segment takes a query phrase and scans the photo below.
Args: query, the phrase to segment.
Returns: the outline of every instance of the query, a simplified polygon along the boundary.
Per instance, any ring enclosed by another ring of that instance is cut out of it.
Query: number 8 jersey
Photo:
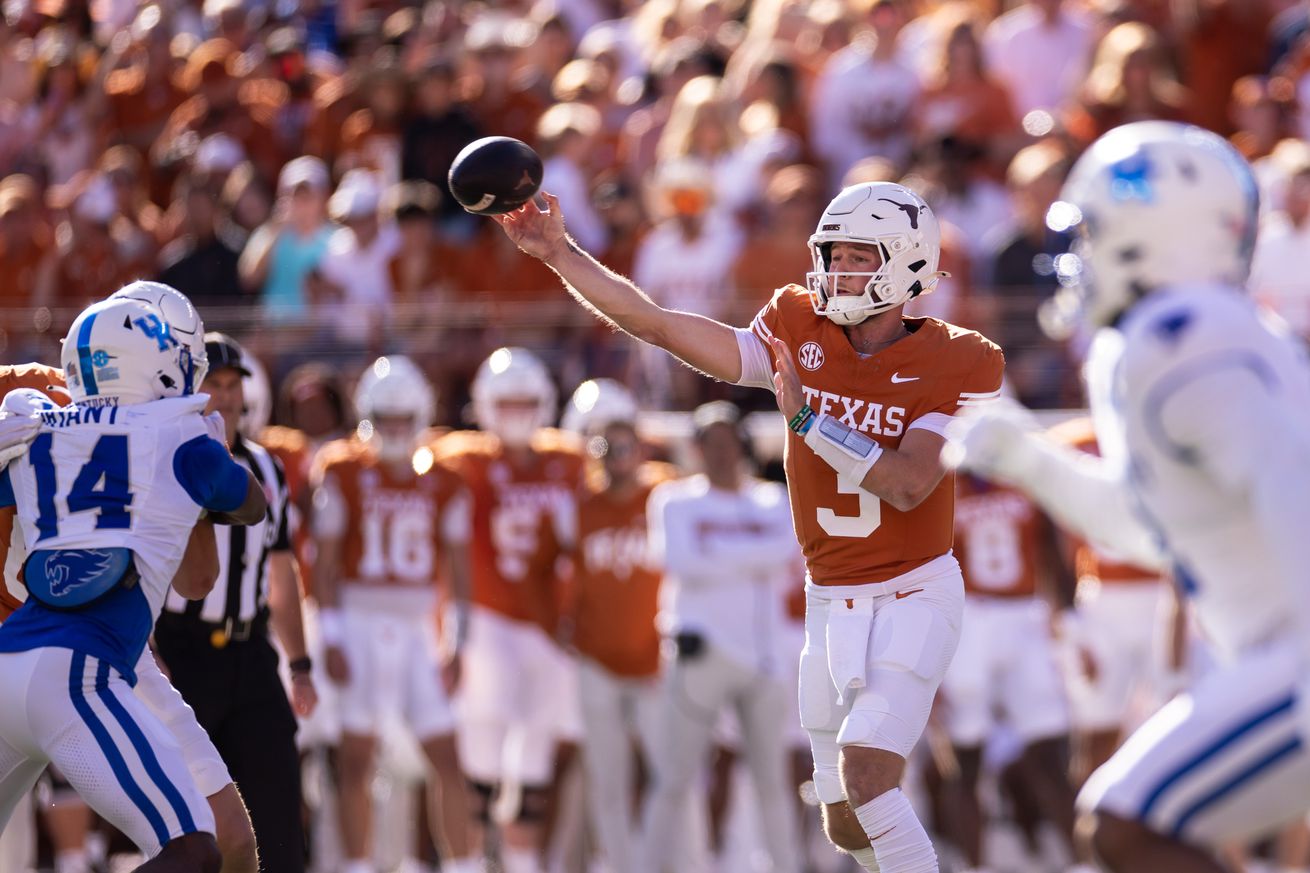
[[[999,398],[1004,362],[1000,348],[979,334],[932,318],[904,318],[909,335],[872,356],[857,354],[841,326],[815,314],[805,289],[791,284],[779,290],[753,321],[750,329],[763,340],[780,338],[793,354],[808,405],[871,437],[884,449],[896,449],[910,429],[922,428],[941,435],[950,417],[961,408]],[[784,456],[794,524],[812,581],[820,586],[842,586],[891,580],[949,552],[953,541],[954,477],[948,473],[923,503],[903,513],[874,495],[839,481],[835,471],[790,432]]]

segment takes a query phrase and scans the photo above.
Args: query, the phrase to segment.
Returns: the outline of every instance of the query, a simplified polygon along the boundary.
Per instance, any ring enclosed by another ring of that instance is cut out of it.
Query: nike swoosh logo
[[[922,377],[900,377],[898,373],[893,373],[890,379],[893,384],[896,384],[915,381]]]
[[[895,598],[899,600],[916,593],[923,591],[925,589],[913,589],[905,591],[895,593]]]

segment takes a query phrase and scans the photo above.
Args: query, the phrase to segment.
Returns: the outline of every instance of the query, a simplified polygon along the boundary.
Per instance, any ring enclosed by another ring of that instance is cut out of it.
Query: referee
[[[260,870],[266,873],[301,873],[305,869],[299,758],[295,742],[296,720],[278,673],[279,656],[267,636],[270,620],[289,658],[292,677],[292,703],[301,715],[309,715],[316,703],[301,621],[301,595],[288,528],[286,480],[281,464],[263,448],[239,435],[237,427],[244,408],[242,377],[248,374],[240,345],[221,333],[206,333],[205,339],[210,368],[200,390],[210,395],[208,411],[220,411],[226,425],[228,446],[236,460],[250,470],[268,495],[269,513],[263,522],[246,527],[215,526],[220,573],[211,593],[203,601],[189,601],[171,591],[155,629],[156,652],[177,687],[218,749],[248,807],[260,857]]]

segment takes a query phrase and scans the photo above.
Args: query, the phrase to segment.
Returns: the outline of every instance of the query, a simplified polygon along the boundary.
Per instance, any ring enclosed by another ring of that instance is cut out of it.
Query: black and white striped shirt
[[[220,569],[218,578],[212,590],[203,601],[189,601],[171,589],[164,605],[165,612],[184,614],[208,623],[243,622],[254,620],[266,606],[268,593],[266,579],[268,559],[273,552],[290,551],[292,547],[289,527],[287,482],[281,463],[264,448],[238,435],[231,449],[234,458],[253,473],[268,497],[268,509],[264,521],[248,526],[215,525],[215,532]]]

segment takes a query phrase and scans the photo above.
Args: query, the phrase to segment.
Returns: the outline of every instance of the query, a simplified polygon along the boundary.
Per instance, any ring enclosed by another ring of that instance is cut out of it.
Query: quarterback
[[[940,229],[930,206],[909,189],[890,183],[866,183],[845,189],[829,204],[808,243],[815,263],[806,287],[782,286],[746,329],[654,304],[641,290],[585,254],[567,234],[558,201],[553,195],[498,218],[505,232],[524,251],[551,266],[580,301],[606,320],[716,379],[773,390],[790,427],[785,458],[793,524],[807,563],[807,640],[800,671],[800,710],[815,760],[815,780],[829,837],[867,869],[894,873],[936,873],[936,851],[899,786],[907,757],[925,727],[932,700],[958,642],[963,601],[961,571],[951,552],[954,483],[939,462],[945,426],[957,410],[998,396],[1004,363],[999,348],[978,334],[929,318],[904,318],[903,307],[939,281]]]
[[[1075,228],[1081,240],[1061,273],[1073,278],[1058,305],[1096,331],[1087,364],[1088,395],[1102,458],[1091,457],[1026,429],[1018,412],[995,411],[959,421],[951,437],[966,466],[1024,489],[1060,520],[1118,558],[1169,565],[1223,662],[1187,693],[1176,698],[1142,726],[1088,781],[1079,798],[1099,858],[1116,873],[1220,873],[1213,849],[1270,832],[1310,809],[1310,755],[1307,748],[1306,676],[1310,657],[1310,590],[1303,563],[1305,527],[1310,518],[1310,372],[1302,345],[1282,323],[1261,312],[1244,290],[1259,211],[1252,170],[1228,143],[1212,133],[1176,123],[1144,122],[1120,127],[1102,136],[1077,163],[1047,221],[1055,228]]]

